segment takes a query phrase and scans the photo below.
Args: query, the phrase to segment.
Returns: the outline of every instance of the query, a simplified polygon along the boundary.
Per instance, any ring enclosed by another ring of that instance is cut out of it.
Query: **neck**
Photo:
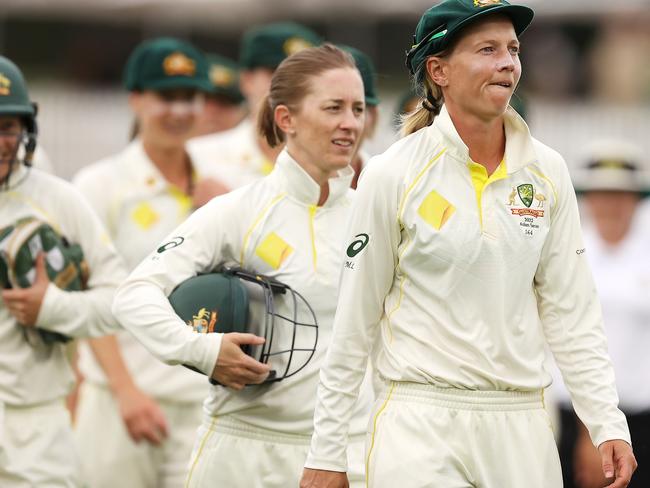
[[[326,202],[329,195],[329,178],[334,175],[330,172],[325,172],[314,165],[308,162],[304,158],[296,157],[292,154],[291,149],[287,149],[289,154],[300,166],[320,187],[320,196],[317,205],[322,206]]]
[[[258,134],[256,137],[258,147],[266,159],[273,164],[274,164],[279,154],[282,150],[284,148],[284,144],[282,144],[273,148],[269,146],[265,138]]]
[[[154,144],[149,141],[143,140],[143,145],[145,153],[167,181],[181,189],[185,190],[189,187],[191,168],[190,160],[185,150],[184,146],[176,147],[164,147]]]
[[[450,109],[449,114],[459,135],[468,148],[470,157],[475,162],[484,166],[490,175],[494,172],[502,160],[505,152],[505,138],[504,121],[503,117],[499,117],[486,120],[473,116],[454,114]]]

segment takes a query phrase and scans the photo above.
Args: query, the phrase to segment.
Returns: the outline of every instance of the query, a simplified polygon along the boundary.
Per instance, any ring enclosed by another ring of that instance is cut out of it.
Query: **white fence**
[[[80,167],[120,150],[127,143],[132,121],[127,94],[119,89],[107,90],[91,89],[60,85],[35,85],[31,87],[32,98],[39,103],[40,142],[52,160],[57,174],[69,179]],[[603,137],[618,137],[625,138],[640,145],[646,154],[650,154],[650,104],[636,107],[609,106],[568,102],[548,102],[533,100],[530,105],[529,123],[535,136],[564,155],[570,167],[575,167],[581,150],[587,141]],[[382,94],[383,105],[378,133],[366,146],[370,153],[382,152],[395,138],[391,126],[392,110],[395,106],[395,94]]]

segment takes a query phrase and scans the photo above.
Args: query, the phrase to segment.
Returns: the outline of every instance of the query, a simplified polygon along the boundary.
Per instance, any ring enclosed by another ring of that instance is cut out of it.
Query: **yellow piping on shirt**
[[[317,268],[317,253],[315,240],[314,229],[314,219],[317,209],[317,205],[309,205],[310,227],[310,231],[312,247],[314,272]]]
[[[198,450],[196,456],[193,461],[186,480],[185,488],[188,488],[195,468],[201,455],[205,445],[212,434],[218,417],[214,416],[212,420],[209,427],[207,432],[204,435],[202,439]]]
[[[378,419],[387,406],[388,402],[389,402],[393,392],[395,386],[395,382],[391,382],[391,387],[386,399],[376,414],[373,421],[373,431],[371,436],[371,440],[366,461],[366,488],[370,487],[369,483],[370,473],[369,469],[370,459],[374,445],[375,439],[375,435],[377,428]]]
[[[42,214],[42,218],[59,234],[63,234],[63,233],[60,227],[50,214],[41,206],[32,199],[24,195],[16,193],[15,191],[10,191],[7,195],[19,201],[21,200],[30,206],[37,211]]]
[[[416,177],[413,181],[409,186],[405,192],[400,203],[398,211],[398,219],[401,220],[406,200],[408,196],[415,186],[419,181],[424,174],[444,153],[447,149],[443,149],[433,157]]]
[[[542,173],[534,169],[529,167],[530,168],[526,168],[531,171],[531,172],[544,180],[548,182],[552,189],[555,200],[556,203],[558,199],[557,196],[557,192],[554,184],[551,179]]]
[[[245,234],[240,255],[240,266],[244,267],[244,257],[248,242],[253,231],[257,226],[272,206],[276,204],[280,200],[285,197],[286,193],[282,193],[274,198],[258,215],[254,222],[249,228]]]
[[[391,318],[394,313],[401,307],[401,303],[404,295],[404,286],[406,279],[406,275],[402,273],[402,277],[400,278],[398,299],[395,305],[391,311],[387,315],[387,324],[389,336],[389,343],[392,343],[393,339],[393,336],[391,324]],[[401,252],[398,256],[398,264],[396,265],[394,273],[396,274],[400,268],[399,264],[402,257],[412,242],[410,236],[407,231],[407,237],[408,241],[403,247]]]

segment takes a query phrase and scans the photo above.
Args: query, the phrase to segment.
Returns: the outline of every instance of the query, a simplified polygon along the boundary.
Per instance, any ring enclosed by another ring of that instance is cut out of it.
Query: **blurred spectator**
[[[236,188],[270,173],[276,158],[283,146],[271,148],[256,130],[256,123],[260,105],[269,91],[272,75],[279,64],[288,56],[304,48],[320,44],[321,40],[314,32],[299,24],[287,22],[270,24],[248,30],[243,36],[240,49],[240,89],[247,102],[249,113],[248,117],[236,127],[222,133],[199,137],[190,142],[188,147],[193,159],[217,166],[220,177],[230,188]]]
[[[649,237],[646,223],[640,215],[639,204],[648,191],[647,173],[643,171],[641,151],[626,142],[602,140],[592,144],[584,153],[582,168],[576,175],[575,185],[583,200],[585,252],[592,268],[603,311],[604,326],[615,371],[621,409],[627,417],[635,453],[639,466],[629,486],[633,488],[645,488],[650,486],[650,364],[650,261],[647,257]],[[586,431],[571,409],[568,396],[557,373],[554,389],[561,405],[561,433],[560,452],[564,469],[565,487],[598,488],[608,485],[602,474],[599,451],[592,444]]]
[[[244,104],[244,98],[239,87],[239,67],[234,61],[216,54],[207,54],[209,66],[209,77],[215,90],[206,96],[205,106],[197,121],[196,137],[220,132],[236,127],[246,117],[246,108]]]

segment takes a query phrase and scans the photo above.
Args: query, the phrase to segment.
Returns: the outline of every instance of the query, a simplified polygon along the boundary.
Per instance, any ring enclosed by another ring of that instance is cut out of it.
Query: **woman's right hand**
[[[302,477],[300,483],[300,488],[349,488],[349,482],[345,472],[339,472],[304,468]]]
[[[223,337],[219,354],[213,371],[211,377],[217,381],[222,385],[237,390],[242,390],[246,384],[260,384],[268,377],[270,370],[270,365],[261,363],[242,351],[241,345],[260,345],[266,342],[264,338],[252,334],[236,333],[227,333]]]

